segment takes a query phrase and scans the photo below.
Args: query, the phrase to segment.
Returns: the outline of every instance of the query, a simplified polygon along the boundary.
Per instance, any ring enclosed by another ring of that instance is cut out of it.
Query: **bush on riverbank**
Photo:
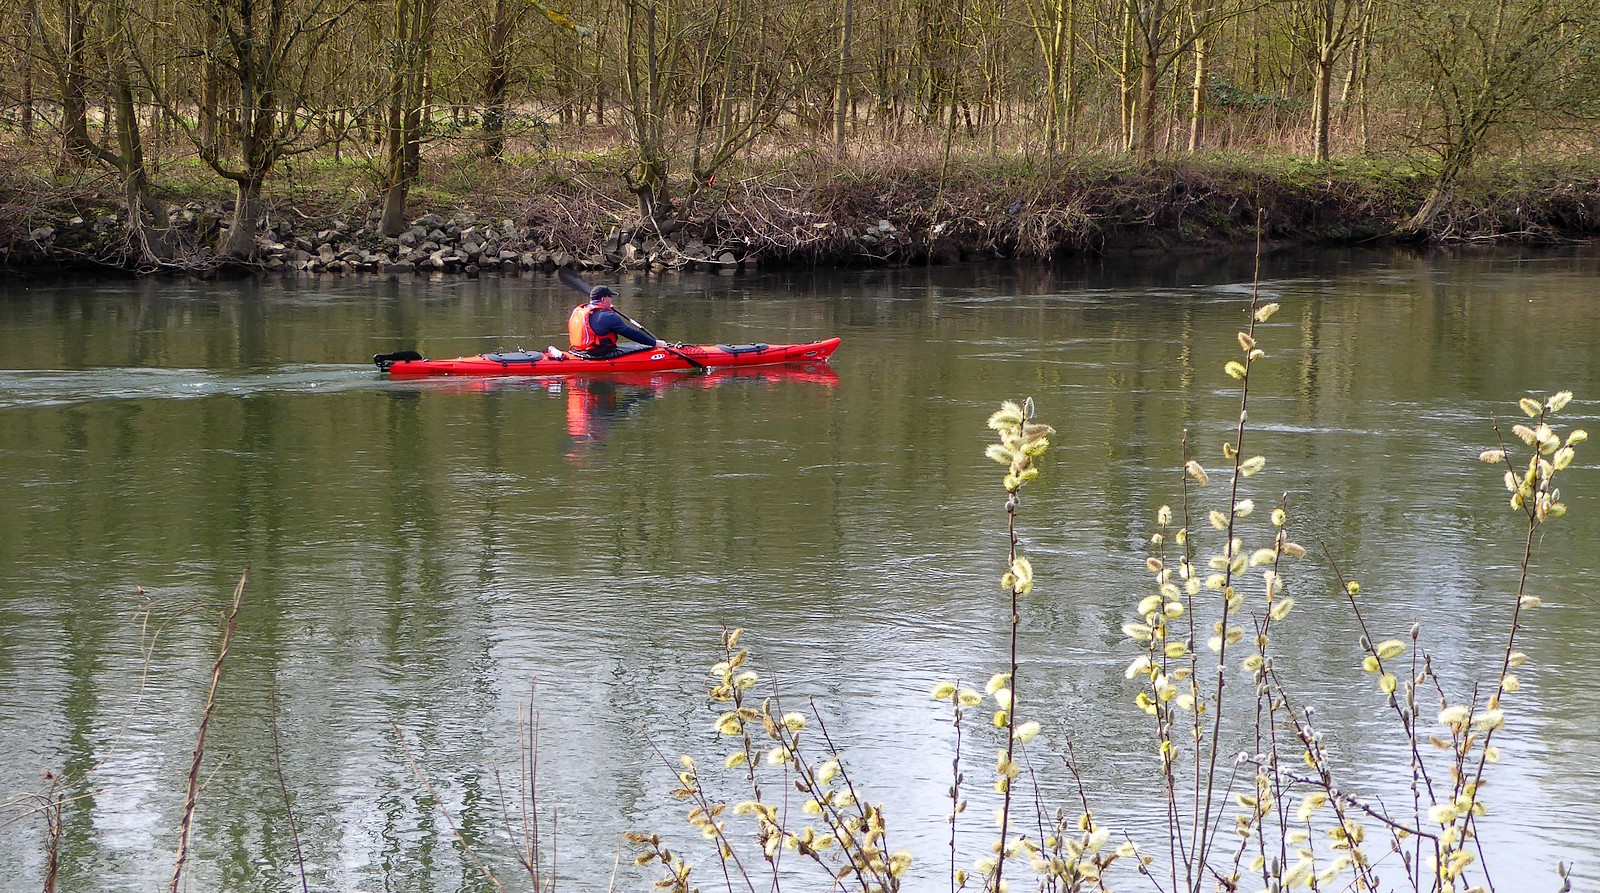
[[[1209,250],[1250,241],[1257,207],[1266,211],[1267,239],[1287,244],[1370,243],[1391,239],[1415,211],[1431,177],[1403,159],[1351,159],[1319,165],[1296,159],[1213,154],[1140,162],[1125,156],[1082,156],[1049,164],[1028,157],[957,153],[947,163],[936,147],[887,147],[840,160],[810,148],[758,156],[723,171],[687,210],[683,227],[664,233],[643,227],[625,182],[626,156],[602,151],[523,157],[497,165],[467,154],[429,160],[413,197],[414,225],[396,238],[377,233],[378,194],[369,165],[309,158],[285,166],[268,185],[255,268],[270,271],[508,273],[562,265],[658,270],[773,265],[880,266],[1018,258],[1043,262],[1070,254]],[[140,262],[124,226],[120,182],[96,169],[61,176],[12,148],[0,173],[0,266],[17,271],[69,267],[137,268]],[[1600,163],[1578,158],[1563,162],[1485,165],[1460,183],[1431,235],[1443,242],[1551,242],[1600,234]],[[221,264],[212,252],[233,207],[217,181],[191,159],[168,162],[160,171],[155,194],[173,210],[172,271],[209,272]]]

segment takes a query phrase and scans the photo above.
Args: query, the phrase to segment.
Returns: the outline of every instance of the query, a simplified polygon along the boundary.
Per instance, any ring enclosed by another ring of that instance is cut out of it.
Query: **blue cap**
[[[589,297],[591,301],[599,300],[606,297],[614,297],[618,294],[608,286],[600,285],[594,287],[590,290]]]

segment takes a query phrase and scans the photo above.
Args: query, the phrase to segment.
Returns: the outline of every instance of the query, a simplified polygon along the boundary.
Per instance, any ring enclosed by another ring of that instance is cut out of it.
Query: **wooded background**
[[[665,227],[726,165],[766,153],[832,153],[845,158],[916,142],[959,157],[1023,155],[1044,160],[1111,152],[1142,160],[1169,153],[1221,151],[1296,155],[1316,161],[1368,153],[1404,153],[1428,165],[1436,184],[1413,222],[1425,226],[1456,179],[1487,155],[1592,153],[1600,107],[1600,12],[1593,0],[877,0],[580,0],[572,5],[508,0],[0,0],[0,28],[11,63],[0,74],[0,137],[64,168],[100,164],[117,172],[148,249],[158,255],[167,210],[151,197],[150,158],[195,157],[236,188],[235,216],[221,252],[249,258],[264,184],[295,155],[372,166],[383,195],[383,231],[402,230],[424,153],[471,153],[509,162],[574,148],[578,134],[604,134],[626,158],[624,177],[643,219]]]

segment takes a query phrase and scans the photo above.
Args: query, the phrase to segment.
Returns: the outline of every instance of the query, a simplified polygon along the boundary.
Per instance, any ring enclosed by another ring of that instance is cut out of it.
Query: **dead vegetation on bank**
[[[225,268],[282,272],[473,273],[548,268],[567,262],[593,267],[667,270],[759,265],[884,266],[1013,258],[1044,261],[1077,254],[1228,249],[1253,239],[1257,208],[1266,210],[1267,238],[1280,243],[1351,244],[1396,240],[1428,188],[1429,175],[1400,160],[1350,160],[1318,165],[1306,161],[1216,154],[1145,161],[1094,155],[1050,163],[1019,157],[886,150],[857,152],[846,162],[810,148],[751,160],[693,191],[672,227],[643,224],[622,173],[620,156],[602,152],[522,158],[496,164],[461,155],[428,163],[410,236],[381,236],[376,225],[381,202],[359,165],[309,164],[288,171],[269,186],[253,264],[224,263],[214,249],[232,212],[232,201],[179,164],[169,165],[155,190],[172,211],[172,263],[141,268],[122,210],[121,185],[104,172],[49,175],[14,149],[0,148],[0,267],[13,271],[91,267],[142,272],[212,273]],[[1593,237],[1600,229],[1600,165],[1581,159],[1563,163],[1486,167],[1462,184],[1428,236],[1433,241],[1547,243]]]

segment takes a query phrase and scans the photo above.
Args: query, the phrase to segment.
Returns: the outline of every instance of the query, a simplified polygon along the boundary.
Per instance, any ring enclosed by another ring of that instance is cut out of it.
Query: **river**
[[[724,754],[704,692],[723,627],[738,627],[787,709],[819,712],[863,795],[886,804],[892,845],[916,853],[913,889],[944,890],[952,729],[927,692],[942,678],[978,685],[1006,664],[1005,503],[984,422],[1001,400],[1031,397],[1058,433],[1017,519],[1038,579],[1020,615],[1022,704],[1046,729],[1029,749],[1043,795],[1077,809],[1061,760],[1068,735],[1101,818],[1164,853],[1154,748],[1122,670],[1137,652],[1119,631],[1151,584],[1144,563],[1158,505],[1178,502],[1184,433],[1209,466],[1238,417],[1238,396],[1223,373],[1250,298],[1254,259],[1145,257],[1063,266],[615,277],[623,307],[665,338],[693,343],[845,339],[830,369],[624,381],[387,381],[365,358],[408,347],[436,357],[559,343],[572,297],[552,278],[0,282],[0,851],[0,889],[44,888],[47,816],[27,807],[55,773],[62,793],[59,890],[166,889],[173,869],[189,768],[219,637],[218,614],[246,567],[250,574],[210,727],[184,890],[458,891],[492,889],[457,842],[459,833],[508,889],[530,889],[510,847],[530,705],[537,720],[537,806],[562,890],[648,889],[624,832],[652,831],[704,855],[671,790],[679,753],[696,754],[710,779]],[[1561,421],[1594,430],[1600,378],[1600,254],[1587,248],[1533,253],[1294,252],[1266,259],[1259,288],[1283,308],[1257,335],[1268,358],[1253,377],[1249,441],[1270,463],[1252,484],[1262,511],[1286,492],[1297,534],[1313,551],[1289,573],[1298,608],[1273,646],[1299,697],[1314,705],[1349,789],[1393,798],[1405,755],[1393,718],[1360,664],[1359,635],[1326,561],[1361,582],[1366,616],[1382,638],[1405,638],[1412,622],[1454,692],[1496,677],[1523,534],[1496,472],[1476,462],[1525,393],[1577,392]],[[1545,606],[1527,614],[1520,648],[1530,654],[1486,792],[1485,843],[1501,889],[1557,889],[1556,860],[1575,862],[1584,888],[1600,877],[1600,691],[1590,684],[1600,563],[1600,484],[1592,451],[1582,448],[1562,487],[1571,511],[1542,535],[1532,585]],[[968,726],[970,810],[962,861],[983,854],[994,756],[977,716]]]

